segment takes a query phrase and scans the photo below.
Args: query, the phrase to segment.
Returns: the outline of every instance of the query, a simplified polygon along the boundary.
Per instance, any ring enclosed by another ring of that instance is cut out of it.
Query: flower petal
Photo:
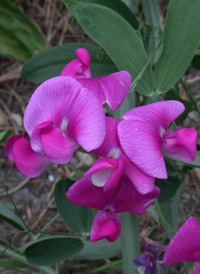
[[[34,138],[34,133],[36,136],[37,132],[37,128],[40,132],[39,134],[40,136],[41,143],[45,156],[53,162],[59,164],[63,164],[69,162],[74,152],[77,148],[77,143],[61,131],[61,129],[57,128],[54,125],[50,124],[45,127],[41,129],[40,124],[39,126],[39,130],[37,126],[36,129],[33,133],[33,140]]]
[[[68,135],[73,138],[87,151],[98,148],[102,144],[105,134],[105,116],[103,108],[98,99],[84,88],[73,78],[65,76],[59,76],[46,81],[38,87],[32,96],[26,109],[24,117],[24,125],[30,136],[36,127],[44,122],[51,121],[58,128],[65,128],[64,132]]]
[[[167,250],[164,257],[163,263],[166,264],[172,264],[177,263],[182,261],[199,262],[200,262],[200,223],[196,221],[193,217],[190,217],[181,227],[172,239],[168,246]]]
[[[70,202],[78,205],[90,207],[100,210],[104,210],[107,205],[112,205],[112,202],[116,194],[117,190],[117,188],[113,188],[112,190],[108,191],[104,191],[102,187],[96,187],[91,181],[91,176],[84,176],[84,177],[71,186],[66,194],[66,195]]]
[[[79,93],[81,89],[81,85],[74,79],[70,77],[59,76],[50,79],[41,84],[35,91],[31,97],[27,106],[24,116],[24,126],[30,137],[35,127],[44,122],[48,121],[52,121],[59,129],[61,125],[64,118],[68,119],[70,110],[73,106],[75,100]]]
[[[79,205],[91,207],[99,210],[103,210],[110,209],[113,213],[127,212],[131,212],[135,214],[140,214],[146,210],[154,201],[160,193],[160,189],[155,186],[153,191],[142,196],[136,189],[130,180],[126,177],[122,177],[118,187],[117,187],[105,192],[102,188],[94,186],[91,182],[90,176],[86,176],[78,181],[71,187],[69,189],[66,195],[70,202]]]
[[[122,117],[126,120],[145,120],[153,124],[159,131],[161,127],[166,130],[167,130],[167,128],[177,117],[183,113],[185,108],[183,104],[181,102],[173,100],[168,100],[170,101],[162,101],[143,106],[138,107],[131,110],[127,112]]]
[[[14,161],[13,152],[13,147],[16,141],[17,140],[22,137],[25,137],[22,135],[12,135],[11,137],[10,135],[6,141],[5,148],[6,157],[7,156],[9,160]]]
[[[118,108],[121,105],[129,91],[131,84],[131,77],[129,73],[125,71],[116,72],[110,75],[96,78],[92,78],[90,70],[90,62],[91,62],[89,54],[87,50],[83,48],[75,50],[75,52],[78,58],[68,63],[65,67],[61,73],[62,76],[70,76],[78,80],[81,84],[84,87],[91,91],[97,96],[101,103],[107,102],[111,109],[114,110]]]
[[[159,188],[155,186],[152,192],[150,192],[146,194],[140,194],[136,189],[133,184],[127,177],[123,176],[120,182],[120,185],[116,195],[115,196],[113,201],[112,202],[113,211],[116,213],[125,212],[130,212],[136,214],[140,214],[144,212],[156,199],[160,193],[160,189]]]
[[[127,159],[126,159],[124,172],[123,173],[125,176],[129,178],[134,185],[138,192],[142,194],[145,194],[149,192],[153,191],[155,183],[155,178],[150,176],[145,173],[130,161]]]
[[[124,168],[125,163],[123,158],[121,156],[118,160],[114,159],[109,158],[109,159],[102,158],[97,160],[93,165],[87,172],[85,176],[91,175],[91,181],[94,185],[99,187],[103,187],[104,191],[107,191],[117,186],[121,178]]]
[[[164,159],[161,153],[162,142],[162,138],[157,131],[152,125],[149,121],[145,121],[141,122],[141,121],[126,120],[120,122],[118,126],[118,134],[121,145],[125,153],[132,162],[139,168],[150,176],[153,177],[162,179],[167,178],[167,174]]]
[[[23,136],[18,137],[20,138],[16,138],[15,142],[13,142],[12,147],[12,156],[17,167],[24,176],[31,177],[36,177],[43,173],[51,163],[45,156],[33,151],[28,140]]]
[[[95,150],[92,151],[92,153],[98,156],[105,157],[119,158],[119,157],[121,154],[121,149],[117,134],[117,126],[120,121],[121,120],[111,117],[107,117],[106,115],[106,133],[105,138],[101,146]]]
[[[82,146],[84,150],[89,151],[93,150],[99,147],[102,143],[104,139],[106,126],[105,121],[105,115],[104,110],[102,106],[96,96],[88,92],[88,89],[82,88],[79,92],[73,105],[70,109],[68,124],[67,131],[71,137],[72,137]]]
[[[131,77],[129,73],[125,71],[121,71],[109,75],[96,78],[93,78],[89,79],[85,78],[77,79],[80,83],[90,91],[94,92],[94,93],[98,98],[102,104],[106,102],[110,107],[112,110],[116,110],[123,102],[130,89],[131,83]]]
[[[164,141],[162,146],[162,150],[163,154],[164,154],[179,160],[186,161],[190,162],[195,160],[196,154],[197,134],[197,132],[192,128],[188,128],[184,129],[178,129],[172,132],[167,132],[164,137]]]
[[[83,78],[90,78],[92,77],[90,69],[90,62],[91,64],[90,56],[87,50],[83,48],[82,48],[75,50],[75,52],[76,56],[80,59],[77,59],[73,60],[67,64],[64,68],[61,73],[62,76],[70,76],[76,79]]]
[[[120,234],[121,229],[121,225],[119,216],[116,214],[114,214],[109,211],[104,211],[106,212],[98,212],[95,216],[93,224],[91,229],[90,238],[92,242],[94,242],[100,240],[104,238],[107,238],[108,241],[112,242],[116,240]]]

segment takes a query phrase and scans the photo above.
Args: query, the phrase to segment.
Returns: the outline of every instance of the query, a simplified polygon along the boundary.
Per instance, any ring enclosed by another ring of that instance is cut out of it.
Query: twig
[[[17,68],[12,70],[13,71],[9,71],[9,72],[4,74],[0,76],[0,82],[4,82],[10,80],[17,79],[21,77],[20,74],[22,67],[22,65]]]
[[[186,84],[192,84],[196,82],[200,81],[200,76],[196,76],[198,77],[195,77],[191,79],[186,81]]]
[[[12,188],[12,189],[8,191],[8,194],[13,194],[14,193],[26,185],[30,179],[31,178],[27,178],[25,179],[18,185],[14,188]],[[2,193],[1,192],[0,197],[4,197],[3,196],[7,195],[6,193]]]

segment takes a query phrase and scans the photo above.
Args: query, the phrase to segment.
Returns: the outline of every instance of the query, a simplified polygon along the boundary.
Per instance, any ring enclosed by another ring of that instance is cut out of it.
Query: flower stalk
[[[130,213],[122,213],[121,216],[121,221],[122,229],[121,234],[122,248],[123,266],[124,274],[138,274],[138,272],[134,265],[134,259],[138,258],[140,254],[140,248],[139,235],[136,217],[134,214]]]

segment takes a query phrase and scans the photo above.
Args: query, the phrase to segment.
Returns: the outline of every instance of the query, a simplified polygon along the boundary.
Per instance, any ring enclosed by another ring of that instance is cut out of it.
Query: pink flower
[[[195,267],[195,272],[190,271],[188,274],[190,273],[199,274],[200,272],[200,223],[196,221],[193,217],[190,217],[181,227],[172,239],[167,248],[163,261],[164,264],[172,264],[177,263],[183,261],[196,262]]]
[[[75,50],[75,54],[77,55],[78,59],[73,60],[66,65],[62,71],[60,75],[66,76],[70,76],[78,80],[81,85],[94,93],[98,98],[102,104],[107,102],[111,109],[114,110],[118,108],[121,105],[129,91],[131,83],[131,77],[128,72],[124,71],[117,72],[109,75],[96,78],[92,78],[92,75],[90,69],[90,56],[87,50],[83,48]]]
[[[160,192],[159,188],[155,187],[152,192],[142,195],[138,192],[130,180],[123,175],[118,185],[118,186],[107,191],[104,191],[102,187],[98,187],[91,183],[91,180],[83,178],[70,187],[66,195],[70,202],[78,205],[91,207],[99,210],[95,217],[91,231],[91,241],[96,241],[106,237],[108,241],[115,241],[119,235],[121,229],[120,220],[117,213],[124,212],[130,212],[134,214],[140,214],[144,212],[154,201],[158,196]]]
[[[166,101],[158,102],[132,109],[123,115],[124,120],[119,123],[118,128],[118,134],[121,145],[125,153],[132,162],[150,176],[157,178],[163,179],[167,178],[167,173],[164,159],[162,154],[184,161],[194,161],[196,154],[196,147],[197,133],[193,128],[183,129],[177,129],[173,131],[166,132],[168,127],[184,110],[184,105],[177,101]]]
[[[91,180],[91,183],[99,187],[103,187],[104,191],[109,190],[117,186],[123,174],[124,175],[129,178],[136,188],[141,194],[145,194],[152,191],[154,189],[154,185],[155,179],[145,173],[129,160],[125,154],[124,154],[119,142],[118,137],[117,131],[117,127],[121,120],[109,117],[106,117],[106,135],[104,141],[98,149],[91,151],[96,155],[103,158],[98,159],[88,171],[83,178],[86,180]]]
[[[74,78],[60,76],[48,80],[42,84],[36,89],[31,98],[26,109],[24,117],[24,126],[28,133],[31,139],[30,144],[24,136],[12,136],[8,138],[5,149],[7,157],[14,162],[21,172],[26,176],[31,177],[35,177],[41,174],[51,162],[59,164],[63,164],[69,162],[74,152],[79,144],[85,151],[90,151],[100,146],[103,141],[105,134],[105,115],[101,104],[95,95],[89,93],[87,89],[83,88]]]

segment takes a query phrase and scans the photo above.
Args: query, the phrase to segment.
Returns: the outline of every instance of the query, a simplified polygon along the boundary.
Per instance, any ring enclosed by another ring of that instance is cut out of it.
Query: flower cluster
[[[30,138],[30,142],[22,135],[15,135],[8,138],[5,149],[7,157],[14,162],[20,171],[26,176],[35,177],[41,174],[51,163],[62,164],[69,162],[73,154],[79,147],[99,157],[85,175],[70,188],[66,194],[67,198],[73,203],[98,209],[91,231],[91,241],[96,241],[106,237],[110,242],[116,240],[120,233],[121,228],[120,219],[118,213],[125,212],[140,214],[146,210],[155,200],[161,191],[155,185],[155,178],[167,179],[167,174],[163,155],[186,161],[194,161],[196,154],[196,132],[193,128],[183,129],[178,128],[174,131],[167,131],[169,126],[184,110],[183,104],[177,101],[163,101],[132,109],[123,115],[123,120],[105,116],[102,104],[107,103],[113,111],[121,105],[129,91],[131,83],[131,78],[128,72],[124,71],[117,72],[107,76],[92,78],[90,67],[90,57],[86,49],[79,49],[75,52],[78,58],[66,65],[59,76],[48,80],[39,86],[33,94],[26,109],[24,117],[24,126]]]

